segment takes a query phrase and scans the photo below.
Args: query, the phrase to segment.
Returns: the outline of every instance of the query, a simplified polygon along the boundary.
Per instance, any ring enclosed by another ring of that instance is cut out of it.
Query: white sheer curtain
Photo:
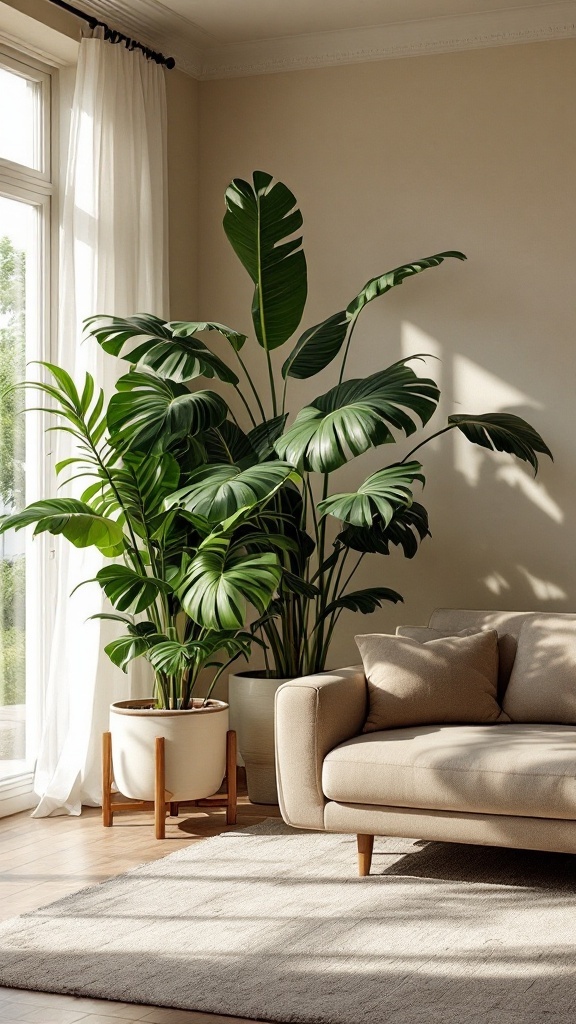
[[[143,311],[167,317],[166,99],[163,69],[139,52],[103,40],[100,29],[81,42],[71,118],[68,162],[61,218],[59,335],[56,361],[81,383],[87,370],[109,394],[118,376],[128,365],[104,354],[92,338],[82,342],[82,320],[98,313],[126,316]],[[107,623],[85,620],[103,608],[99,586],[91,583],[70,596],[77,583],[93,577],[103,561],[93,549],[82,551],[60,542],[54,544],[55,623],[50,643],[50,666],[45,702],[45,721],[34,786],[41,800],[33,815],[80,814],[82,804],[97,805],[101,802],[100,736],[107,727],[109,703],[133,695],[139,690],[138,681],[113,667],[103,652]],[[65,434],[57,434],[57,459],[65,458],[69,452]]]

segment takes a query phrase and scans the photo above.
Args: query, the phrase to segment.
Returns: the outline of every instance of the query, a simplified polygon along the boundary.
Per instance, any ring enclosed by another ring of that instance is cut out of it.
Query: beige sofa
[[[280,806],[285,822],[297,827],[358,835],[359,873],[369,874],[374,835],[411,837],[420,839],[576,853],[576,725],[533,722],[481,725],[431,725],[362,734],[367,708],[367,687],[362,668],[358,666],[289,681],[279,688],[276,698],[276,751]],[[537,614],[545,630],[565,632],[576,653],[576,616],[571,615],[439,609],[432,614],[429,626],[448,634],[467,629],[496,629],[499,635],[500,687],[502,700],[515,661],[520,630],[524,622]],[[543,643],[541,660],[548,657]],[[550,654],[550,672],[555,670]]]

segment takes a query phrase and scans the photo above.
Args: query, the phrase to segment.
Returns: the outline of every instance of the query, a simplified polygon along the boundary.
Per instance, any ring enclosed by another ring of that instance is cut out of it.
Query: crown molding
[[[251,42],[204,51],[204,61],[201,72],[201,79],[213,79],[283,72],[468,50],[576,37],[576,3],[570,0],[552,5],[520,8],[469,15],[435,18],[422,21],[319,33]]]
[[[214,47],[214,40],[197,25],[154,0],[83,0],[82,7],[100,19],[169,56],[173,56],[179,69],[199,80],[250,76],[444,53],[576,37],[576,0],[561,0],[552,4],[528,5],[524,7],[375,26],[265,39]]]

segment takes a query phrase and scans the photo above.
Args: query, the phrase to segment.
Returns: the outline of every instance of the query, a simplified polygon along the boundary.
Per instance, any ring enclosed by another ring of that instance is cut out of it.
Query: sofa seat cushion
[[[322,784],[324,795],[330,800],[346,803],[550,818],[576,819],[576,726],[503,724],[499,725],[457,725],[402,728],[360,735],[338,746],[327,755],[323,763]]]

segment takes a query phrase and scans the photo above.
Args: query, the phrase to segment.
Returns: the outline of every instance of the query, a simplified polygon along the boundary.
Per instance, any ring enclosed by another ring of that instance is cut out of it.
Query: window
[[[23,416],[24,392],[7,390],[27,376],[26,363],[48,357],[49,322],[48,311],[49,279],[51,170],[50,165],[50,100],[51,80],[50,71],[29,57],[20,58],[11,51],[0,49],[0,514],[14,511],[43,493],[42,425],[38,415]],[[31,779],[37,748],[44,671],[41,620],[44,552],[43,545],[18,532],[0,536],[0,814],[19,809],[31,791]]]

